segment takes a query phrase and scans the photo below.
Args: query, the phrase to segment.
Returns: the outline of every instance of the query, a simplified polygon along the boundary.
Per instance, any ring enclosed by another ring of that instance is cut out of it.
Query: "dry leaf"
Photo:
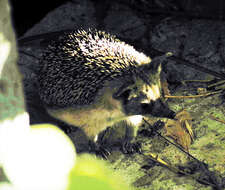
[[[165,95],[171,95],[170,92],[169,87],[168,89],[168,84],[166,80],[162,80],[164,81],[161,81],[161,84],[164,96]]]
[[[175,115],[177,116],[174,118],[178,120],[168,120],[165,126],[166,132],[166,136],[170,137],[173,139],[187,151],[189,151],[190,144],[193,142],[194,138],[191,121],[192,119],[190,115],[186,110],[183,110],[179,112]]]
[[[206,94],[207,93],[207,89],[205,88],[197,88],[197,93],[200,94]]]

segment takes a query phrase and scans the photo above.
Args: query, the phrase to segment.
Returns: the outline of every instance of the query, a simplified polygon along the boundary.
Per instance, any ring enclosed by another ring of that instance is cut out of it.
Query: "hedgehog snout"
[[[173,119],[175,117],[175,113],[171,110],[170,110],[168,106],[161,98],[157,98],[156,100],[151,100],[149,101],[145,94],[141,93],[137,96],[133,98],[129,99],[129,97],[131,90],[127,90],[121,94],[117,99],[119,99],[122,101],[123,109],[126,115],[151,115],[157,117],[165,117]]]
[[[158,100],[152,101],[149,103],[142,103],[141,106],[142,111],[141,111],[143,115],[147,115],[149,114],[156,117],[164,117],[172,119],[174,119],[175,115],[176,115],[174,111],[171,110],[165,102],[161,99],[156,99]]]

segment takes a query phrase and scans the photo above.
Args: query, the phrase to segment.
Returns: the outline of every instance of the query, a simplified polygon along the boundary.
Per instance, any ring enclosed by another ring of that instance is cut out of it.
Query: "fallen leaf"
[[[175,142],[182,146],[186,151],[189,151],[190,144],[193,142],[194,138],[193,132],[192,129],[192,125],[191,121],[192,119],[190,115],[186,110],[183,110],[177,113],[175,119],[177,120],[168,120],[166,123],[165,127],[166,133],[165,135],[175,140]]]

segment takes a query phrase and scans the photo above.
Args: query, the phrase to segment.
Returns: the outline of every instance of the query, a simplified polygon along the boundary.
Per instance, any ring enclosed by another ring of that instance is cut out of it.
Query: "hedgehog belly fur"
[[[127,117],[122,111],[122,107],[121,102],[118,101],[112,98],[112,94],[110,93],[109,89],[104,89],[108,92],[104,92],[104,95],[98,98],[96,102],[88,106],[84,106],[81,108],[68,108],[50,109],[52,108],[47,109],[48,113],[52,116],[65,122],[71,125],[76,126],[82,129],[85,133],[89,139],[94,140],[94,139],[98,134],[109,126],[112,126],[116,122],[126,119]]]

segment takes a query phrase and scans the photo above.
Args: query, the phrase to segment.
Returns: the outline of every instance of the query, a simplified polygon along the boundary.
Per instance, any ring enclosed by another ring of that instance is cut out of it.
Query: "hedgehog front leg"
[[[107,147],[103,146],[100,144],[91,140],[89,140],[89,152],[92,153],[93,153],[97,156],[99,156],[103,158],[103,159],[107,159],[110,154],[111,154],[111,149],[110,151]]]
[[[139,122],[141,122],[142,118],[142,116],[130,116],[125,120],[115,123],[112,127],[108,127],[106,130],[99,134],[98,140],[97,143],[102,145],[107,148],[112,149],[114,150],[119,148],[124,154],[130,154],[138,152],[141,152],[141,147],[140,143],[134,141],[135,138],[137,134],[137,131],[139,127]],[[133,121],[133,123],[130,122]]]
[[[88,143],[89,147],[88,152],[96,154],[96,156],[99,156],[103,158],[103,159],[107,159],[110,154],[111,154],[111,150],[106,146],[103,144],[99,143],[98,138],[99,140],[98,134],[106,128],[107,127],[101,126],[101,128],[99,124],[97,127],[95,123],[94,126],[87,126],[83,127],[83,130],[88,137]]]
[[[142,123],[143,116],[139,115],[136,115],[128,117],[125,123],[126,123],[126,137],[122,144],[121,149],[122,147],[122,152],[128,154],[136,152],[142,152],[141,148],[141,144],[138,142],[134,142],[134,140],[137,135],[138,130],[140,126]]]

